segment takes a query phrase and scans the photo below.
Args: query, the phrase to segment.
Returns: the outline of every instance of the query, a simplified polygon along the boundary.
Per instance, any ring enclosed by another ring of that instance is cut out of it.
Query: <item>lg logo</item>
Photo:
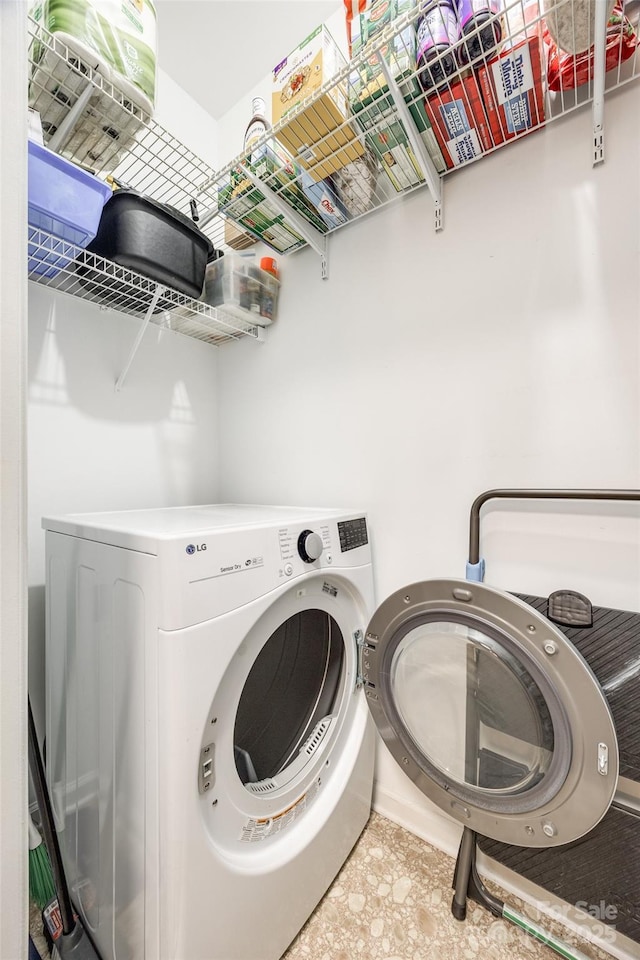
[[[189,544],[186,548],[186,552],[188,555],[192,555],[198,552],[202,551],[206,551],[207,547],[205,543],[199,545]]]

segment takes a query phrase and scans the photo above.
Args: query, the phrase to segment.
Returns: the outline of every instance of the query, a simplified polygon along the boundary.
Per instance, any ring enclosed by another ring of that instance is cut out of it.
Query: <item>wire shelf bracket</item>
[[[606,32],[608,16],[607,0],[595,0],[595,27],[593,93],[592,115],[593,119],[593,167],[604,163],[604,100],[606,53]]]
[[[48,148],[56,152],[61,152],[64,147],[72,135],[80,117],[82,116],[94,92],[92,84],[88,83],[83,91],[47,144]]]
[[[320,233],[299,214],[249,168],[248,163],[243,163],[243,172],[254,185],[286,219],[313,250],[321,257],[321,279],[328,279],[328,244],[327,237]]]
[[[120,392],[133,361],[155,310],[159,298],[165,289],[162,285],[157,285],[147,311],[144,318],[123,369],[115,384],[115,391]]]
[[[408,138],[419,162],[434,204],[434,228],[437,233],[443,229],[443,189],[442,180],[417,130],[413,119],[398,85],[392,75],[382,50],[377,50],[377,56],[387,85],[393,99],[396,110],[404,126]]]

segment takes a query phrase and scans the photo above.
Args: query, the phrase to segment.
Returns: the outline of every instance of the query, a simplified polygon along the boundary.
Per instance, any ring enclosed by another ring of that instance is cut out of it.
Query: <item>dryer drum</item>
[[[234,729],[234,751],[237,772],[244,784],[268,781],[286,768],[309,742],[320,723],[334,712],[343,674],[344,640],[338,624],[328,613],[317,609],[306,609],[287,619],[267,640],[252,666],[240,698]],[[317,744],[314,739],[309,748]]]

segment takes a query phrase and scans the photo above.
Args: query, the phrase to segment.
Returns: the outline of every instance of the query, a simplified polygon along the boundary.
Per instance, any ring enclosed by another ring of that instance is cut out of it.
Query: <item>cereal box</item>
[[[300,112],[295,109],[336,76],[346,65],[346,61],[326,26],[320,25],[297,49],[274,68],[272,76],[272,123],[275,125],[289,114],[293,114],[288,124],[275,135],[317,182],[363,154],[365,148],[348,122],[349,110],[346,80],[329,85],[325,93],[315,98],[313,104]]]
[[[544,104],[542,86],[542,74],[539,41],[537,36],[522,42],[480,67],[478,77],[486,112],[494,142],[498,144],[540,126],[544,120]]]

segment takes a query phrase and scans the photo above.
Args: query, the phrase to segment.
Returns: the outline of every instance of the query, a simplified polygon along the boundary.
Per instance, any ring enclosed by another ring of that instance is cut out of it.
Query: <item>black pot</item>
[[[199,298],[202,291],[207,261],[213,252],[213,245],[207,236],[187,217],[171,206],[156,201],[130,190],[117,190],[105,204],[96,236],[86,248],[87,252],[100,256],[193,298]],[[94,272],[80,265],[77,272],[86,279],[98,282]],[[126,291],[114,291],[114,301]]]

